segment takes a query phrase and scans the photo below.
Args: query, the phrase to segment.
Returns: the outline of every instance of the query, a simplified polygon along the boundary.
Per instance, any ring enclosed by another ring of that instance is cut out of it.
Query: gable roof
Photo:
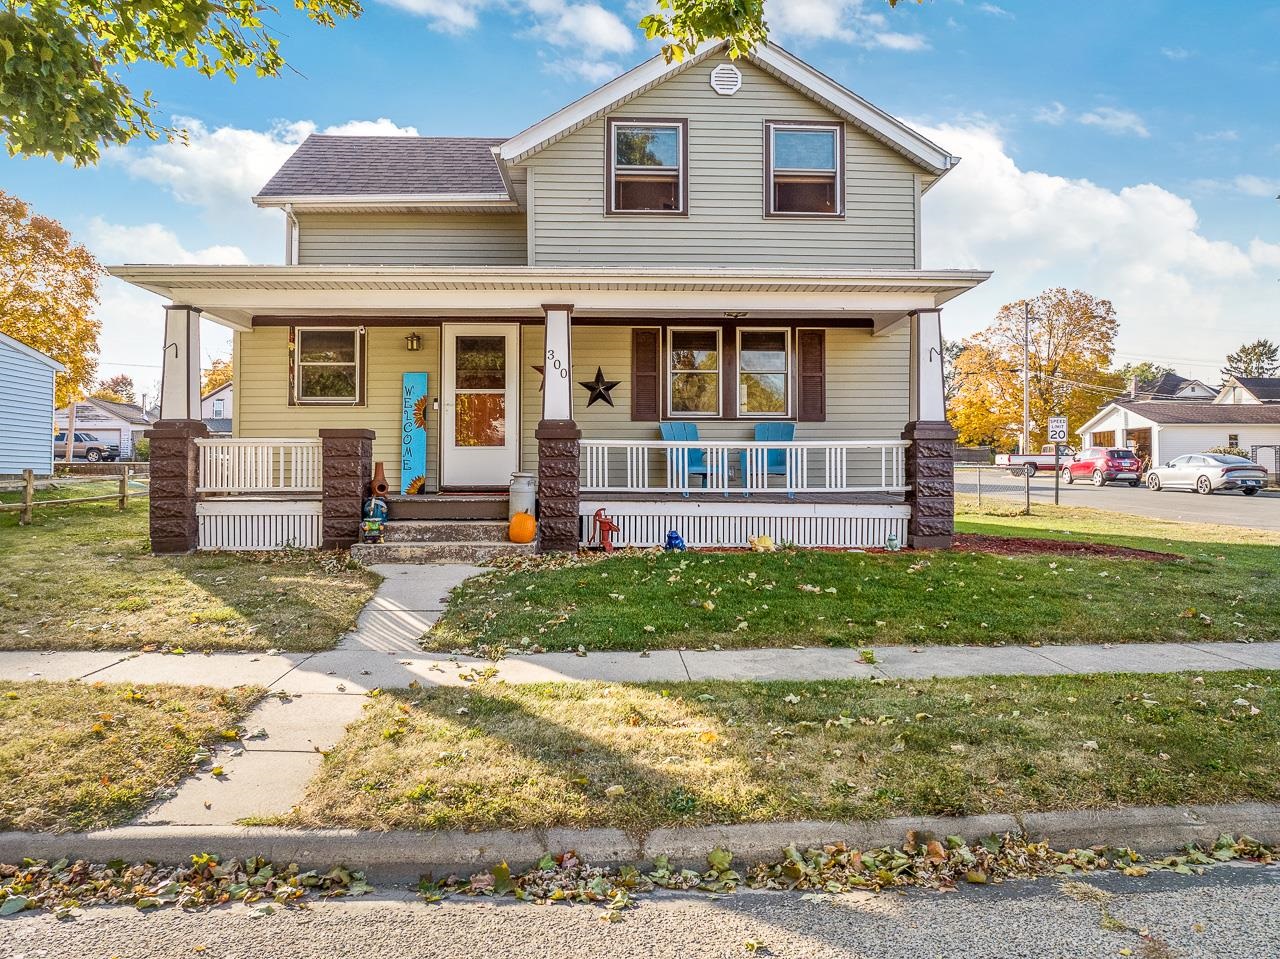
[[[1235,382],[1247,390],[1257,399],[1264,402],[1273,401],[1280,401],[1280,377],[1231,377]]]
[[[411,199],[449,203],[515,203],[494,152],[502,138],[454,137],[356,136],[312,134],[305,139],[253,199],[258,206],[279,206],[299,202],[362,203]]]
[[[906,125],[863,99],[775,44],[762,44],[745,57],[748,61],[844,118],[939,177],[960,161]],[[728,44],[722,41],[708,46],[702,51],[678,64],[669,64],[659,54],[535,124],[503,143],[498,154],[506,162],[519,162],[661,83],[724,50]]]
[[[28,357],[57,372],[65,372],[65,366],[58,361],[11,336],[0,332],[0,344],[7,346],[24,356]]]
[[[225,390],[234,386],[234,378],[223,383],[209,391],[201,395],[201,401],[206,400]]]
[[[96,397],[83,397],[76,405],[87,404],[95,407],[107,415],[126,422],[132,425],[149,425],[152,421],[145,415],[140,406],[134,404],[114,402]],[[64,407],[57,412],[64,414],[68,413],[68,407]]]
[[[1160,425],[1257,425],[1280,424],[1280,404],[1216,404],[1207,401],[1167,400],[1117,400],[1108,405],[1126,410]],[[1080,430],[1091,424],[1092,420]]]

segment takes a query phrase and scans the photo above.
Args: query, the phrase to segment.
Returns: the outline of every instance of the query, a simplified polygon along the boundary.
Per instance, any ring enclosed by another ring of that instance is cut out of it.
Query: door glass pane
[[[786,333],[782,331],[742,331],[741,337],[740,369],[751,371],[785,371],[787,366],[786,357]]]
[[[675,167],[679,166],[679,133],[676,127],[618,125],[614,128],[616,166],[642,166]]]
[[[834,171],[836,167],[835,130],[791,130],[774,130],[773,151],[773,165],[775,169],[824,170]]]
[[[300,330],[298,334],[298,352],[300,362],[354,363],[356,359],[356,330]]]
[[[503,447],[506,439],[505,393],[471,393],[457,392],[455,397],[456,405],[454,444],[458,447]]]
[[[456,390],[481,390],[485,389],[506,390],[506,336],[459,336],[456,340],[455,352],[456,360]]]
[[[784,414],[786,410],[786,379],[783,373],[742,373],[740,377],[740,394],[741,412],[748,414]]]
[[[718,369],[718,333],[713,330],[679,330],[671,332],[671,370],[704,370],[713,371]]]

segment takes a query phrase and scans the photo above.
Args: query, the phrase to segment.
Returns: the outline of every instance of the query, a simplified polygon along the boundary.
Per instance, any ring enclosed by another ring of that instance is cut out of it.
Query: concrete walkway
[[[243,819],[285,813],[299,800],[306,783],[320,766],[323,751],[332,747],[360,714],[369,690],[420,685],[465,685],[488,660],[423,653],[417,640],[439,618],[450,591],[483,568],[453,564],[374,566],[385,579],[358,618],[357,625],[333,650],[319,653],[175,655],[108,652],[0,652],[0,680],[71,679],[107,682],[225,685],[258,684],[273,692],[243,723],[251,735],[242,743],[219,748],[220,778],[203,771],[186,780],[173,796],[146,812],[140,823],[192,826],[228,825]],[[863,663],[857,650],[820,648],[706,651],[602,652],[582,656],[566,653],[511,656],[496,664],[498,678],[513,683],[556,681],[806,680],[852,678],[915,678],[987,675],[1045,675],[1105,672],[1221,671],[1245,668],[1280,668],[1280,644],[1170,643],[1112,645],[969,647],[958,646],[874,647],[874,664]]]

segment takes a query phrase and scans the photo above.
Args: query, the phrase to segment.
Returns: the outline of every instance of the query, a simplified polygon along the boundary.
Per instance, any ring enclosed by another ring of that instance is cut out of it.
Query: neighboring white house
[[[0,475],[18,474],[28,469],[42,475],[52,474],[54,390],[56,373],[65,371],[64,366],[46,355],[0,332]]]
[[[1109,403],[1077,431],[1083,446],[1129,446],[1152,463],[1166,463],[1176,457],[1220,447],[1238,447],[1272,471],[1273,477],[1280,472],[1280,379],[1237,379],[1232,378],[1214,400],[1202,401],[1179,399],[1148,400],[1125,397]]]
[[[90,396],[76,403],[75,432],[89,432],[105,443],[113,443],[119,446],[121,460],[132,460],[135,443],[151,425],[151,421],[137,405],[110,401]],[[69,406],[56,411],[56,424],[59,431],[67,429]]]
[[[1155,382],[1140,383],[1135,380],[1131,388],[1131,396],[1148,399],[1177,399],[1212,400],[1217,396],[1219,391],[1199,380],[1186,378],[1172,371],[1163,373]]]
[[[211,435],[231,436],[232,431],[234,381],[229,381],[204,394],[201,399],[201,419]]]

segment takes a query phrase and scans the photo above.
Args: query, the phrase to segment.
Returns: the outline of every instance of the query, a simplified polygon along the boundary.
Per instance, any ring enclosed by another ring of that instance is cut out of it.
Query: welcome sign
[[[403,374],[402,398],[401,494],[420,494],[425,489],[428,373],[407,373]]]

